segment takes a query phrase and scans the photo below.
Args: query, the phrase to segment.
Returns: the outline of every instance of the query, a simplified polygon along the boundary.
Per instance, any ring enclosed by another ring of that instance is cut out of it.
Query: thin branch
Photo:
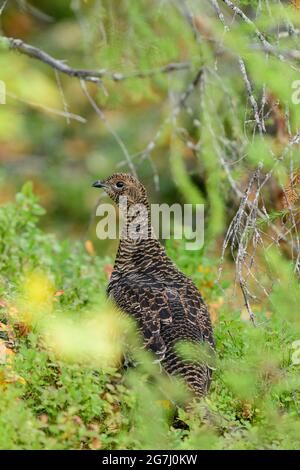
[[[90,94],[85,83],[81,78],[80,83],[81,87],[85,95],[100,119],[104,124],[106,128],[111,134],[121,149],[125,157],[129,167],[133,175],[137,177],[137,174],[130,155],[123,141],[110,125],[105,116],[103,112]]]
[[[0,8],[0,16],[1,16],[8,2],[8,0],[4,0],[4,1]]]
[[[146,71],[140,71],[129,74],[116,73],[112,73],[111,77],[114,81],[118,81],[131,78],[147,78],[159,74],[166,74],[172,72],[184,70],[191,70],[191,63],[187,61],[188,62],[173,62],[161,67]]]
[[[63,105],[65,113],[66,113],[66,118],[67,124],[70,124],[70,120],[68,115],[69,113],[68,103],[67,102],[65,96],[60,78],[59,73],[56,69],[55,71],[55,75],[57,83],[57,85],[59,90]]]
[[[163,128],[169,123],[174,122],[179,114],[186,104],[188,99],[198,85],[199,85],[203,78],[204,68],[200,67],[192,81],[182,93],[181,93],[177,102],[166,119],[163,122],[145,149],[138,153],[134,155],[134,158],[139,158],[143,161],[146,157],[150,158],[151,154],[156,147],[158,141],[161,136]],[[120,162],[121,167],[125,162]]]
[[[257,47],[257,45],[251,45],[251,49],[262,49],[264,52],[269,53],[276,57],[281,61],[288,64],[292,69],[299,71],[297,67],[286,60],[291,59],[298,60],[300,57],[299,51],[295,50],[289,51],[291,50],[281,50],[276,47],[269,42],[256,26],[254,22],[238,7],[234,3],[229,0],[222,0],[233,12],[241,17],[253,30],[257,37],[261,43],[261,47]]]
[[[222,0],[233,12],[242,18],[247,24],[251,26],[256,35],[263,45],[265,51],[277,55],[277,53],[276,49],[264,36],[259,30],[251,19],[237,6],[232,2],[229,0]]]
[[[224,29],[226,32],[230,30],[226,24],[224,15],[221,9],[220,8],[217,0],[210,0],[211,3],[218,16],[220,20],[223,24],[224,25]]]
[[[229,165],[221,155],[219,156],[222,167],[226,173],[226,175],[232,189],[238,198],[243,199],[244,194],[238,186],[236,182],[233,178],[231,173],[229,169]],[[269,227],[272,229],[279,239],[284,241],[289,244],[289,240],[288,240],[283,232],[274,224],[269,220],[267,212],[266,214],[258,208],[257,211],[258,216],[263,220],[268,222]],[[253,202],[247,198],[247,205],[249,209],[253,208]]]
[[[36,7],[32,5],[25,0],[18,0],[18,2],[17,2],[22,10],[29,13],[33,16],[39,20],[41,20],[50,23],[54,21],[54,18],[47,14],[42,11]]]
[[[247,73],[245,64],[242,58],[240,56],[239,61],[240,68],[242,75],[246,88],[249,99],[254,113],[255,120],[258,126],[260,134],[261,134],[266,131],[263,124],[260,119],[259,115],[258,106],[253,94],[252,87],[249,79]]]
[[[26,43],[19,39],[4,37],[0,38],[9,45],[10,48],[18,51],[23,54],[40,61],[48,65],[54,69],[69,76],[78,78],[87,81],[95,83],[101,83],[103,78],[109,78],[116,82],[132,78],[146,78],[158,74],[165,74],[181,70],[187,70],[191,68],[191,64],[188,62],[177,62],[171,63],[156,69],[146,71],[134,72],[131,74],[125,74],[117,72],[111,72],[105,69],[95,70],[79,69],[68,66],[65,61],[56,59],[42,50]]]
[[[25,100],[21,98],[20,98],[13,93],[7,91],[6,94],[8,96],[15,100],[19,101],[34,108],[39,108],[46,112],[60,116],[61,116],[67,119],[71,119],[82,123],[87,123],[86,119],[79,115],[64,111],[53,108],[48,107],[36,102]]]
[[[28,56],[36,59],[50,66],[56,70],[72,77],[76,77],[82,79],[96,83],[100,82],[103,75],[103,71],[98,71],[81,69],[77,69],[69,67],[64,61],[58,60],[54,58],[47,53],[40,49],[25,43],[22,40],[18,39],[4,37],[3,39],[7,42],[10,48],[18,51]]]
[[[290,29],[281,31],[278,34],[278,38],[280,39],[284,39],[299,35],[300,33],[300,29],[294,27],[291,33]]]

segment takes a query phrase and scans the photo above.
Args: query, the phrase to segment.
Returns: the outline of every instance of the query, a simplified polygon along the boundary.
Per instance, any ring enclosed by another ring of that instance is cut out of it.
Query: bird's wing
[[[208,310],[206,305],[199,291],[192,281],[189,278],[185,288],[184,301],[187,320],[201,331],[202,335],[204,341],[207,341],[210,346],[215,350],[215,345],[213,337],[212,330],[211,322]]]
[[[149,348],[162,360],[165,356],[166,346],[161,334],[161,329],[166,325],[176,322],[176,327],[174,332],[177,339],[184,338],[196,341],[201,341],[206,340],[214,347],[209,317],[206,307],[196,287],[192,284],[187,283],[184,287],[169,284],[145,275],[136,275],[132,274],[119,278],[116,286],[110,289],[110,293],[114,299],[119,308],[131,315],[137,320],[144,337],[144,344]]]
[[[160,360],[164,358],[166,346],[161,335],[161,328],[163,324],[171,324],[174,311],[174,297],[176,297],[176,293],[171,292],[160,282],[146,276],[131,275],[127,275],[118,279],[117,285],[109,289],[109,293],[113,298],[119,308],[134,317],[138,322],[144,337],[144,345],[149,348],[157,355]]]

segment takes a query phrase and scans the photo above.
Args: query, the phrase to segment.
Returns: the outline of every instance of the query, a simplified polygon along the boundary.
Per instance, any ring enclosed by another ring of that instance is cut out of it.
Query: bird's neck
[[[164,254],[164,250],[159,241],[156,237],[151,222],[151,213],[149,205],[147,201],[145,201],[141,204],[137,205],[133,208],[128,207],[125,212],[120,206],[120,219],[122,224],[119,245],[115,262],[115,268],[122,271],[131,268],[137,267],[142,264],[147,264],[147,259],[150,263],[149,253],[152,256]]]

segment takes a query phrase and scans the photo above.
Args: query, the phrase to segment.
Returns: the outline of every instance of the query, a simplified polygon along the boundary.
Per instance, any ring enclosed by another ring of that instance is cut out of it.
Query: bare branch
[[[125,157],[129,167],[133,175],[137,177],[136,171],[134,166],[130,155],[123,141],[119,136],[112,128],[106,118],[103,112],[92,97],[89,92],[84,81],[80,80],[81,87],[85,95],[100,119],[104,124],[107,129],[111,134],[117,143],[120,147]]]
[[[220,8],[217,0],[210,0],[210,1],[218,16],[220,20],[223,24],[224,26],[224,30],[226,31],[230,30],[229,29],[225,22],[225,18],[223,13]]]
[[[256,26],[255,24],[243,11],[231,1],[229,0],[222,0],[233,12],[242,18],[247,24],[251,26],[256,35],[263,45],[265,51],[277,55],[277,53],[276,49],[264,36],[259,30]]]
[[[95,70],[79,69],[70,67],[62,60],[56,59],[42,50],[26,43],[19,39],[4,37],[2,39],[8,44],[10,48],[18,51],[23,54],[36,59],[48,65],[54,69],[69,76],[78,78],[87,81],[95,83],[101,83],[103,78],[109,78],[116,82],[131,78],[146,78],[158,74],[165,74],[181,70],[187,70],[191,68],[191,64],[187,62],[170,63],[162,67],[147,71],[138,72],[134,72],[131,74],[125,74],[117,72],[112,72],[105,69]]]
[[[162,74],[166,74],[178,71],[185,70],[189,70],[192,68],[190,62],[173,62],[164,66],[146,71],[141,71],[133,72],[129,74],[125,74],[116,72],[107,72],[103,74],[109,77],[115,81],[120,81],[133,78],[146,78],[151,77],[155,75]]]
[[[86,123],[86,119],[79,115],[71,113],[65,110],[65,111],[60,110],[53,108],[48,107],[36,102],[25,100],[21,98],[20,98],[13,93],[7,91],[6,94],[13,99],[21,102],[34,108],[39,108],[48,113],[55,114],[59,116],[61,116],[67,119],[71,119],[77,121],[81,123]]]
[[[42,11],[36,7],[32,5],[25,0],[18,0],[18,2],[17,2],[22,10],[29,13],[36,18],[45,22],[49,23],[53,22],[54,18],[47,14]]]
[[[1,16],[8,2],[8,0],[4,0],[4,1],[1,6],[0,9],[0,16]]]
[[[58,88],[59,90],[63,105],[65,113],[66,113],[66,118],[67,124],[70,124],[70,120],[68,115],[69,113],[68,104],[66,100],[62,85],[60,78],[59,73],[56,69],[55,72],[55,74]]]
[[[156,147],[161,134],[164,127],[171,122],[174,122],[179,114],[186,104],[188,99],[195,89],[201,82],[203,78],[204,68],[200,67],[192,81],[187,87],[181,94],[177,102],[168,116],[163,122],[154,136],[148,144],[146,148],[140,152],[134,155],[135,158],[139,158],[142,160],[151,156],[151,154]],[[124,165],[125,161],[119,163],[119,167],[120,166]]]
[[[26,43],[19,39],[9,38],[3,38],[8,44],[11,49],[14,49],[28,56],[36,59],[50,66],[56,70],[72,77],[76,77],[82,79],[96,83],[100,82],[103,75],[103,71],[97,71],[81,69],[77,69],[69,67],[64,61],[58,60],[54,58],[42,50]]]
[[[266,131],[265,130],[264,124],[260,119],[259,115],[258,106],[253,94],[252,87],[249,79],[247,73],[245,64],[242,58],[239,58],[239,62],[240,68],[247,92],[254,114],[255,120],[258,126],[260,134],[261,134]]]

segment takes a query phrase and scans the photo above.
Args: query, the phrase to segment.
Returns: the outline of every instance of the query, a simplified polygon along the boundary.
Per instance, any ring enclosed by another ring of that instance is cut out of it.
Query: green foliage
[[[1,226],[0,231],[0,265],[1,269],[0,284],[2,291],[6,289],[14,291],[22,285],[27,274],[33,270],[41,270],[47,274],[53,282],[57,291],[64,290],[64,297],[59,301],[62,305],[66,304],[74,309],[84,306],[87,302],[92,300],[98,287],[106,283],[106,277],[102,267],[109,261],[105,258],[100,259],[91,257],[85,249],[83,243],[71,244],[67,241],[59,242],[55,236],[43,234],[36,224],[38,218],[45,215],[45,211],[38,203],[37,197],[32,193],[32,183],[26,183],[21,192],[17,194],[15,204],[10,204],[0,211]]]
[[[44,342],[42,330],[36,329],[23,333],[17,322],[10,334],[16,353],[11,364],[0,366],[0,448],[19,449],[86,449],[126,449],[135,448],[180,449],[211,448],[215,449],[298,448],[300,441],[300,430],[298,422],[298,411],[300,404],[298,366],[291,363],[292,343],[297,338],[293,326],[297,320],[292,314],[298,307],[290,293],[289,317],[281,309],[284,293],[293,276],[286,266],[284,284],[278,286],[270,300],[275,306],[270,317],[265,310],[256,313],[260,325],[256,328],[248,321],[242,320],[238,311],[230,312],[227,307],[218,307],[215,328],[218,356],[214,368],[214,379],[210,395],[187,414],[181,406],[184,402],[185,391],[169,383],[152,363],[150,357],[139,350],[133,353],[140,363],[127,371],[117,368],[97,367],[91,364],[63,360],[58,353]],[[67,244],[45,234],[37,226],[38,217],[44,214],[28,183],[13,203],[1,208],[0,215],[3,226],[1,256],[3,298],[10,306],[1,310],[2,322],[9,324],[9,314],[19,295],[28,270],[38,270],[48,274],[53,281],[55,289],[64,289],[65,293],[58,298],[55,315],[65,314],[75,321],[90,317],[87,308],[92,305],[103,298],[105,288],[104,261],[85,252],[84,246]],[[168,251],[178,264],[202,288],[207,283],[210,287],[204,290],[206,299],[212,306],[228,287],[225,283],[222,288],[211,283],[212,273],[216,274],[215,263],[185,250],[183,244],[169,240]],[[166,402],[169,398],[179,404],[179,418],[188,424],[189,430],[173,425],[175,408]],[[272,258],[273,262],[284,267],[284,261]]]

